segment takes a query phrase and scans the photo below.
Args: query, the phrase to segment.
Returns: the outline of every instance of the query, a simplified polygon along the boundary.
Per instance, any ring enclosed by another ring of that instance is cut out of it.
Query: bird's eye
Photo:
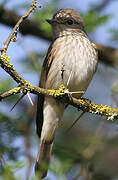
[[[70,25],[74,24],[73,23],[73,20],[69,19],[71,20],[67,20],[67,24]]]

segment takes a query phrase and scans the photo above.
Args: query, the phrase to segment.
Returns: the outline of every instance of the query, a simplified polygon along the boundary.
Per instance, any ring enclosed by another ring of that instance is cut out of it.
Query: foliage
[[[15,140],[16,138],[17,140],[17,137],[21,135],[20,129],[18,127],[18,121],[17,117],[15,120],[12,116],[11,118],[8,116],[4,114],[0,113],[0,154],[4,155],[2,156],[8,156],[6,157],[10,160],[16,160],[19,153],[19,149],[18,147],[14,147],[13,144]]]
[[[103,25],[108,22],[108,20],[113,16],[109,15],[100,15],[98,12],[92,11],[91,10],[89,11],[84,15],[83,16],[85,26],[87,30],[87,32],[90,32],[88,33],[92,32],[97,28],[102,25]]]
[[[6,91],[11,88],[12,84],[12,80],[8,79],[3,79],[5,80],[1,80],[0,85],[0,93],[2,93]]]

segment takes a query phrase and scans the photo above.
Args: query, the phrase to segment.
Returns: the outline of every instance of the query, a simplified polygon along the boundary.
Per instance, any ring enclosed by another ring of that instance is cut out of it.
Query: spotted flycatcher
[[[47,21],[52,27],[53,36],[53,40],[48,50],[42,69],[40,80],[40,87],[47,89],[58,89],[62,83],[70,92],[76,92],[72,96],[79,98],[83,95],[87,88],[96,70],[97,66],[98,59],[97,52],[93,43],[89,40],[86,32],[84,28],[82,19],[80,17],[79,13],[72,9],[62,9],[56,12],[52,19]],[[41,136],[40,140],[40,144],[37,158],[36,165],[35,164],[36,175],[41,179],[46,176],[49,164],[53,143],[56,131],[58,127],[64,111],[65,105],[61,102],[58,101],[52,97],[46,96],[40,94],[38,97],[36,123],[38,136]]]

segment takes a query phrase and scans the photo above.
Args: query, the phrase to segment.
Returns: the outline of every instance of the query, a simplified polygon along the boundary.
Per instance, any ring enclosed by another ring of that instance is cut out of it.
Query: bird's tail
[[[53,144],[52,142],[50,143],[44,142],[41,140],[38,153],[36,162],[35,167],[35,171],[36,175],[39,179],[39,180],[43,178],[47,175],[47,170],[48,172],[49,165],[51,154]]]
[[[64,105],[62,104],[57,103],[56,100],[50,97],[46,97],[45,100],[43,111],[43,124],[41,134],[40,144],[37,159],[35,169],[36,175],[38,178],[38,180],[39,180],[45,177],[47,173],[49,166],[50,159],[53,143],[56,131],[59,125],[59,123],[63,114],[64,109]]]

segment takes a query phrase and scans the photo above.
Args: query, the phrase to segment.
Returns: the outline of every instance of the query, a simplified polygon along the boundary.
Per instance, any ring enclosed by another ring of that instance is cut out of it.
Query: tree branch
[[[29,35],[27,34],[33,35],[37,37],[41,38],[45,40],[51,41],[51,37],[45,32],[41,30],[40,23],[40,22],[33,20],[26,19],[20,26],[19,31],[24,35]],[[18,20],[22,17],[18,15],[13,11],[5,9],[3,6],[0,6],[0,23],[1,23],[8,26],[13,27],[15,26],[18,21]]]
[[[106,46],[96,43],[96,44],[98,51],[98,57],[101,62],[114,67],[117,68],[118,68],[118,49],[116,48],[114,48]]]
[[[39,38],[41,38],[45,40],[51,41],[51,37],[44,31],[43,32],[40,26],[40,22],[34,21],[35,20],[30,20],[26,19],[25,22],[20,25],[19,31],[24,35],[29,35],[27,34],[33,35]],[[114,68],[118,67],[118,49],[106,46],[96,43],[95,43],[97,47],[98,51],[99,60],[104,63],[111,66],[116,67]],[[7,10],[1,6],[0,9],[0,23],[4,24],[8,26],[14,27],[19,19],[22,17],[18,15],[14,12],[15,11]]]

